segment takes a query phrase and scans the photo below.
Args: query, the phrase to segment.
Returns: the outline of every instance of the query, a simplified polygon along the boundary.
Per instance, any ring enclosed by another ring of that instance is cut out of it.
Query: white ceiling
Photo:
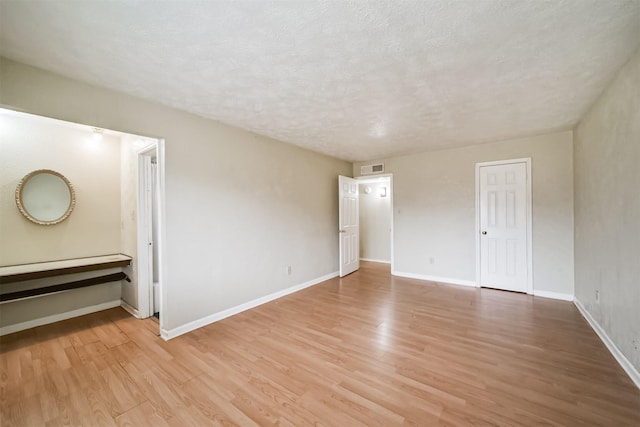
[[[158,102],[346,160],[364,160],[530,135],[572,128],[640,44],[640,0],[626,0],[340,1],[83,1],[53,1],[45,2],[0,0],[0,52],[2,56],[98,85]]]

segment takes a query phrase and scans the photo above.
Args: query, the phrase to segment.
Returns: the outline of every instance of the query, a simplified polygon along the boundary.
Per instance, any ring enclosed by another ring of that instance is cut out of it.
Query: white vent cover
[[[361,175],[368,175],[372,174],[383,173],[384,171],[384,163],[381,163],[377,164],[365,165],[361,166]]]

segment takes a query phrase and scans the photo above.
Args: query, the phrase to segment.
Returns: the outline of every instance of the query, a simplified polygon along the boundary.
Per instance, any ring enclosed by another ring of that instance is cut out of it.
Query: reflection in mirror
[[[45,225],[53,225],[61,222],[69,216],[75,205],[75,196],[73,188],[70,182],[61,174],[55,171],[42,169],[32,172],[25,176],[19,184],[16,190],[16,204],[21,213],[28,219],[36,224]]]

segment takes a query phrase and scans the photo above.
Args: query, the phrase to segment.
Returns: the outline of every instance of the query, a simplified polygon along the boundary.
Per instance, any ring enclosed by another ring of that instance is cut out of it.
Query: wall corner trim
[[[120,306],[126,311],[136,318],[140,320],[140,316],[138,310],[124,301],[125,300],[121,300]]]
[[[197,329],[234,315],[296,292],[339,276],[339,272],[337,271],[331,273],[291,287],[264,296],[239,305],[188,323],[170,330],[164,329],[161,330],[161,337],[165,340],[169,340]]]
[[[9,334],[49,324],[69,319],[104,310],[121,306],[121,300],[115,300],[99,304],[85,307],[65,312],[39,318],[28,321],[0,327],[0,336]]]
[[[533,294],[534,296],[554,299],[568,301],[574,301],[574,295],[572,294],[567,294],[555,292],[551,291],[537,290],[534,289]]]
[[[396,271],[392,271],[391,275],[400,277],[441,283],[458,285],[472,287],[476,287],[476,283],[475,280],[469,280],[453,278],[442,277],[427,275],[418,274]]]
[[[576,298],[574,300],[574,304],[613,356],[637,387],[640,389],[640,373],[616,346],[599,324],[591,315],[580,301]]]

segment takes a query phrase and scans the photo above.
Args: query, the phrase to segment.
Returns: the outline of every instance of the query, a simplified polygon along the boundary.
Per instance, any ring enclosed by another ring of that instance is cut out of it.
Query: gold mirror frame
[[[15,196],[16,204],[18,209],[22,215],[32,222],[41,225],[55,225],[65,220],[70,215],[74,208],[76,201],[74,188],[68,179],[63,175],[55,171],[47,169],[40,169],[29,173],[20,181],[16,189]],[[42,174],[46,174],[53,175],[61,179],[66,184],[70,198],[68,206],[65,212],[59,217],[55,219],[47,221],[36,218],[33,214],[28,211],[23,202],[23,192],[26,186],[32,178]]]

